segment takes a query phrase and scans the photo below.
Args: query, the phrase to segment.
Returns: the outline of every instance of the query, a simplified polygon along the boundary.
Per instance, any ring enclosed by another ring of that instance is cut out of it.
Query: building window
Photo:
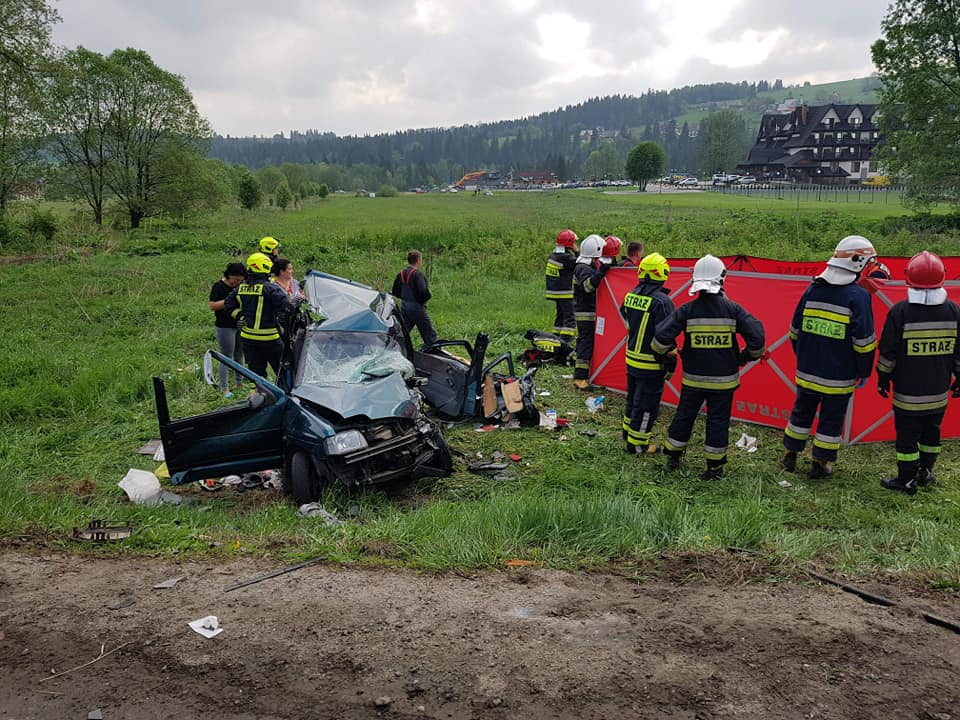
[[[859,173],[860,172],[861,164],[859,161],[853,161],[851,164],[851,172],[855,173]]]

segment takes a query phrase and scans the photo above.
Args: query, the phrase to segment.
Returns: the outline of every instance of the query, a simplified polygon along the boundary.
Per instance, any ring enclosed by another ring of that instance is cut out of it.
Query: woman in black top
[[[209,307],[215,314],[216,336],[220,353],[243,365],[243,354],[242,345],[239,341],[239,329],[236,321],[224,308],[224,301],[235,287],[240,285],[246,275],[243,263],[233,262],[226,267],[223,279],[217,281],[211,289]],[[229,368],[220,362],[219,367],[219,386],[225,398],[232,398],[233,394],[228,385]],[[243,382],[242,376],[235,372],[235,384],[239,388]]]

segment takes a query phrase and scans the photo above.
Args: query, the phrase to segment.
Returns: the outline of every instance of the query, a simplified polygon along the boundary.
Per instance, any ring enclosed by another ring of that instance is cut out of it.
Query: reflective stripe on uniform
[[[736,318],[698,318],[688,317],[686,327],[686,332],[709,331],[714,331],[718,327],[736,327]]]
[[[650,346],[652,351],[657,354],[664,355],[668,353],[675,345],[666,346],[661,344],[654,338],[652,338]]]
[[[892,374],[896,366],[896,360],[881,355],[878,357],[877,368],[878,372],[889,374]]]
[[[727,454],[727,447],[723,447],[721,448],[704,445],[704,455],[707,460],[721,460],[725,458]]]
[[[897,452],[896,454],[898,462],[915,462],[919,460],[920,452],[906,453]]]
[[[825,449],[834,450],[839,449],[841,442],[841,437],[837,436],[830,436],[820,433],[816,433],[814,437],[813,446]]]
[[[928,331],[940,331],[946,330],[957,331],[957,323],[954,321],[932,321],[930,322],[917,322],[905,323],[903,327],[903,337],[924,337],[924,335],[914,335],[913,333]],[[937,336],[946,334],[941,332],[936,332]]]
[[[848,307],[820,301],[809,301],[804,304],[804,309],[810,308],[811,309],[824,311],[848,317],[852,315],[852,310]]]
[[[684,448],[688,445],[688,441],[679,441],[669,436],[668,436],[666,440],[667,444],[671,446],[673,449],[680,450]]]
[[[814,317],[834,321],[846,325],[850,323],[850,319],[849,315],[844,315],[825,310],[807,309],[809,305],[803,309],[802,315],[805,317]]]
[[[594,310],[593,312],[585,311],[575,312],[574,315],[576,321],[587,322],[596,320],[596,314]]]
[[[701,389],[716,390],[735,389],[739,384],[739,373],[731,375],[721,376],[716,376],[696,375],[684,373],[682,380],[682,385]]]
[[[873,334],[866,338],[852,338],[852,341],[855,351],[861,353],[866,353],[871,352],[877,348],[877,341],[876,336]]]
[[[807,389],[826,394],[849,394],[853,392],[856,384],[856,379],[842,380],[824,378],[810,374],[797,371],[795,379],[798,386],[803,387]]]
[[[948,392],[944,392],[940,394],[926,395],[908,395],[894,392],[893,397],[893,406],[902,410],[920,411],[938,409],[942,407],[946,407],[948,403]]]
[[[573,295],[572,291],[549,291],[549,290],[545,292],[545,299],[556,300],[573,299]]]
[[[802,428],[793,424],[789,422],[784,431],[787,436],[797,440],[806,441],[810,434],[812,428]]]
[[[918,442],[918,447],[920,452],[930,454],[941,454],[942,446],[928,446]]]

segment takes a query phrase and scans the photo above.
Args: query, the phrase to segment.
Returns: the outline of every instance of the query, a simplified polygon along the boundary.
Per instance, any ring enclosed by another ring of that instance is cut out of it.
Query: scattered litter
[[[486,462],[476,462],[467,464],[467,470],[476,473],[497,473],[506,469],[508,465],[504,463]]]
[[[160,497],[161,493],[160,482],[156,475],[152,472],[131,468],[118,485],[127,495],[133,504],[144,505],[158,505],[161,501]]]
[[[347,510],[347,514],[351,517],[357,517],[361,514],[361,509],[359,505],[354,504],[354,505],[349,506]]]
[[[563,379],[573,379],[573,375],[571,374],[565,374],[560,377]]]
[[[546,390],[544,390],[539,393],[539,396],[543,397],[547,397],[551,396],[551,392]]]
[[[86,528],[73,528],[72,535],[73,539],[78,540],[92,542],[107,542],[116,541],[128,538],[132,533],[133,529],[131,525],[115,526],[108,526],[101,520],[92,520]]]
[[[525,567],[536,566],[540,564],[534,561],[519,559],[511,559],[506,561],[506,566],[511,567]]]
[[[792,487],[792,485],[789,481],[785,480],[782,480],[778,482],[779,487],[787,488]]]
[[[585,405],[590,412],[594,413],[602,409],[605,398],[606,397],[601,395],[596,397],[590,396],[585,399]]]
[[[225,486],[239,485],[243,479],[238,475],[228,475],[220,478],[220,482]]]
[[[208,478],[206,479],[201,479],[197,481],[198,486],[205,490],[212,492],[218,491],[222,489],[223,485],[219,479],[213,478]]]
[[[237,491],[243,491],[259,489],[263,487],[266,478],[260,473],[250,473],[243,476],[241,482],[237,487]]]
[[[500,430],[516,430],[521,428],[521,424],[518,420],[514,418],[500,426]]]
[[[166,462],[163,462],[155,469],[154,474],[159,478],[166,479],[170,479],[170,474]]]
[[[207,638],[212,638],[223,632],[223,628],[219,627],[219,621],[217,616],[210,615],[193,621],[188,623],[189,627],[199,634]]]
[[[49,675],[38,680],[38,683],[42,683],[87,667],[133,643],[133,641],[127,641],[109,651],[105,651],[105,644],[101,644],[101,653],[94,659],[64,671]]]
[[[583,430],[579,432],[579,435],[589,437],[594,437],[598,434],[595,430],[587,429],[588,430]]]
[[[569,427],[570,423],[569,419],[565,417],[558,417],[556,421],[556,426],[559,430],[559,428],[564,428]]]
[[[117,610],[132,606],[136,601],[136,597],[132,595],[128,595],[122,596],[115,601],[106,605],[107,608],[111,610]]]
[[[174,505],[189,504],[189,502],[179,495],[168,491],[162,491],[160,494],[160,504],[167,504]]]
[[[173,577],[161,582],[154,585],[152,589],[168,589],[174,587],[177,583],[186,578],[185,574],[180,576]]]
[[[159,462],[165,462],[165,453],[164,448],[162,444],[155,450],[153,456],[153,460]]]
[[[475,432],[490,432],[496,429],[495,426],[489,424],[487,425],[479,426],[475,428]]]
[[[162,447],[162,443],[160,439],[151,439],[136,451],[138,454],[154,456],[158,449]]]
[[[299,517],[306,518],[321,518],[327,526],[334,527],[342,525],[342,521],[326,510],[323,506],[315,502],[300,505],[297,513]]]
[[[498,450],[499,451],[494,451],[491,455],[491,460],[497,462],[501,461],[506,457],[504,453]]]
[[[745,450],[749,453],[756,452],[758,448],[757,446],[758,438],[747,434],[743,433],[740,438],[736,443],[736,447]]]
[[[103,720],[103,712],[99,707],[87,713],[87,720]]]
[[[493,479],[499,482],[511,481],[515,478],[508,472],[500,472],[493,476]]]
[[[556,409],[547,409],[541,419],[540,425],[551,429],[556,427],[557,421],[557,413]]]
[[[558,439],[562,442],[567,440],[567,436],[565,434],[561,434]]]
[[[384,708],[390,706],[393,700],[388,696],[380,696],[374,701],[374,705],[379,708]]]
[[[282,473],[278,470],[268,470],[263,473],[264,478],[263,487],[265,489],[280,489],[282,486]]]
[[[224,592],[230,592],[275,577],[298,570],[317,563],[325,559],[325,556],[319,556],[296,565],[272,571],[248,580],[242,581],[233,585],[224,588]]]
[[[520,454],[514,453],[510,453],[509,455],[509,459],[514,462],[518,462],[522,460],[522,456]]]

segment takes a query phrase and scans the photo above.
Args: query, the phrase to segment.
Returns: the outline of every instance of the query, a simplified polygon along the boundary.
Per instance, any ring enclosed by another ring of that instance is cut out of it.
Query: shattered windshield
[[[298,385],[328,385],[338,383],[360,383],[399,373],[405,380],[414,376],[414,368],[411,362],[404,357],[396,340],[382,333],[344,332],[318,332],[309,332],[304,342]]]

